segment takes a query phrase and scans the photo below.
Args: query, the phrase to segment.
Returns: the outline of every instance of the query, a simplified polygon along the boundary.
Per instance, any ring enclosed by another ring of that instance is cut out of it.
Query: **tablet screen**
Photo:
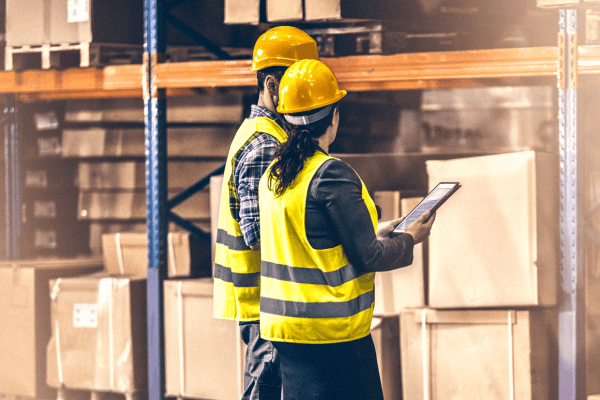
[[[456,182],[441,182],[407,215],[401,223],[396,226],[393,233],[404,233],[408,225],[416,220],[426,211],[434,211],[461,186]]]

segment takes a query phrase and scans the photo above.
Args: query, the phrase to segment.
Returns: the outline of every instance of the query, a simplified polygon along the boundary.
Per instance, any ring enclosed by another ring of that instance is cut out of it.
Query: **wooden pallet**
[[[24,396],[8,394],[0,393],[0,400],[54,400],[56,399],[42,398],[32,397],[28,396]]]
[[[58,389],[57,394],[57,398],[54,400],[143,400],[147,399],[147,395],[142,393],[123,393],[109,392],[93,391]]]
[[[27,45],[21,46],[6,46],[5,53],[5,70],[9,71],[16,70],[22,70],[30,66],[43,69],[73,67],[73,59],[79,59],[79,67],[131,64],[138,64],[142,62],[143,50],[143,45],[88,43],[63,43],[59,44]]]

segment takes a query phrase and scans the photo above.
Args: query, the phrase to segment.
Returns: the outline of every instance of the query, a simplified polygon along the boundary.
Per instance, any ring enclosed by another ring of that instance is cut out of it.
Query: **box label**
[[[47,130],[53,130],[58,128],[59,124],[57,116],[55,112],[51,111],[46,113],[35,113],[34,117],[35,121],[36,130],[40,131]]]
[[[97,304],[86,304],[80,303],[78,304],[74,304],[73,309],[73,327],[78,328],[98,328],[98,319]]]
[[[45,170],[33,171],[27,170],[25,174],[25,187],[48,188],[48,179],[47,174]]]
[[[34,244],[35,248],[54,249],[58,248],[57,240],[57,236],[55,230],[36,230],[35,233]]]
[[[59,137],[51,137],[47,138],[38,138],[38,147],[40,156],[61,155],[62,149],[61,141]]]
[[[89,0],[68,0],[67,4],[68,12],[68,16],[67,23],[76,23],[80,22],[89,21],[90,17],[89,6]]]
[[[56,208],[56,201],[44,201],[34,200],[34,217],[39,218],[52,218],[50,219],[56,218],[57,213]]]

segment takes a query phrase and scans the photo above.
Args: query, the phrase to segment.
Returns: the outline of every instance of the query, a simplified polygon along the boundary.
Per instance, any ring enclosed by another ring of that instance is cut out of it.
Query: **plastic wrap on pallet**
[[[47,347],[47,382],[51,387],[123,393],[142,393],[147,390],[146,295],[146,280],[140,277],[108,277],[104,274],[77,278],[59,278],[50,282],[52,336]]]

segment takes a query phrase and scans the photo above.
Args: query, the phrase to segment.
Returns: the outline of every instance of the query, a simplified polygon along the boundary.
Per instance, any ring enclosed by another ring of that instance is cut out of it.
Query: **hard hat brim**
[[[282,114],[291,114],[303,112],[312,110],[327,106],[335,103],[339,101],[347,94],[347,90],[338,90],[335,96],[327,101],[309,106],[305,107],[300,107],[293,109],[285,109],[280,106],[277,107],[277,111]]]

